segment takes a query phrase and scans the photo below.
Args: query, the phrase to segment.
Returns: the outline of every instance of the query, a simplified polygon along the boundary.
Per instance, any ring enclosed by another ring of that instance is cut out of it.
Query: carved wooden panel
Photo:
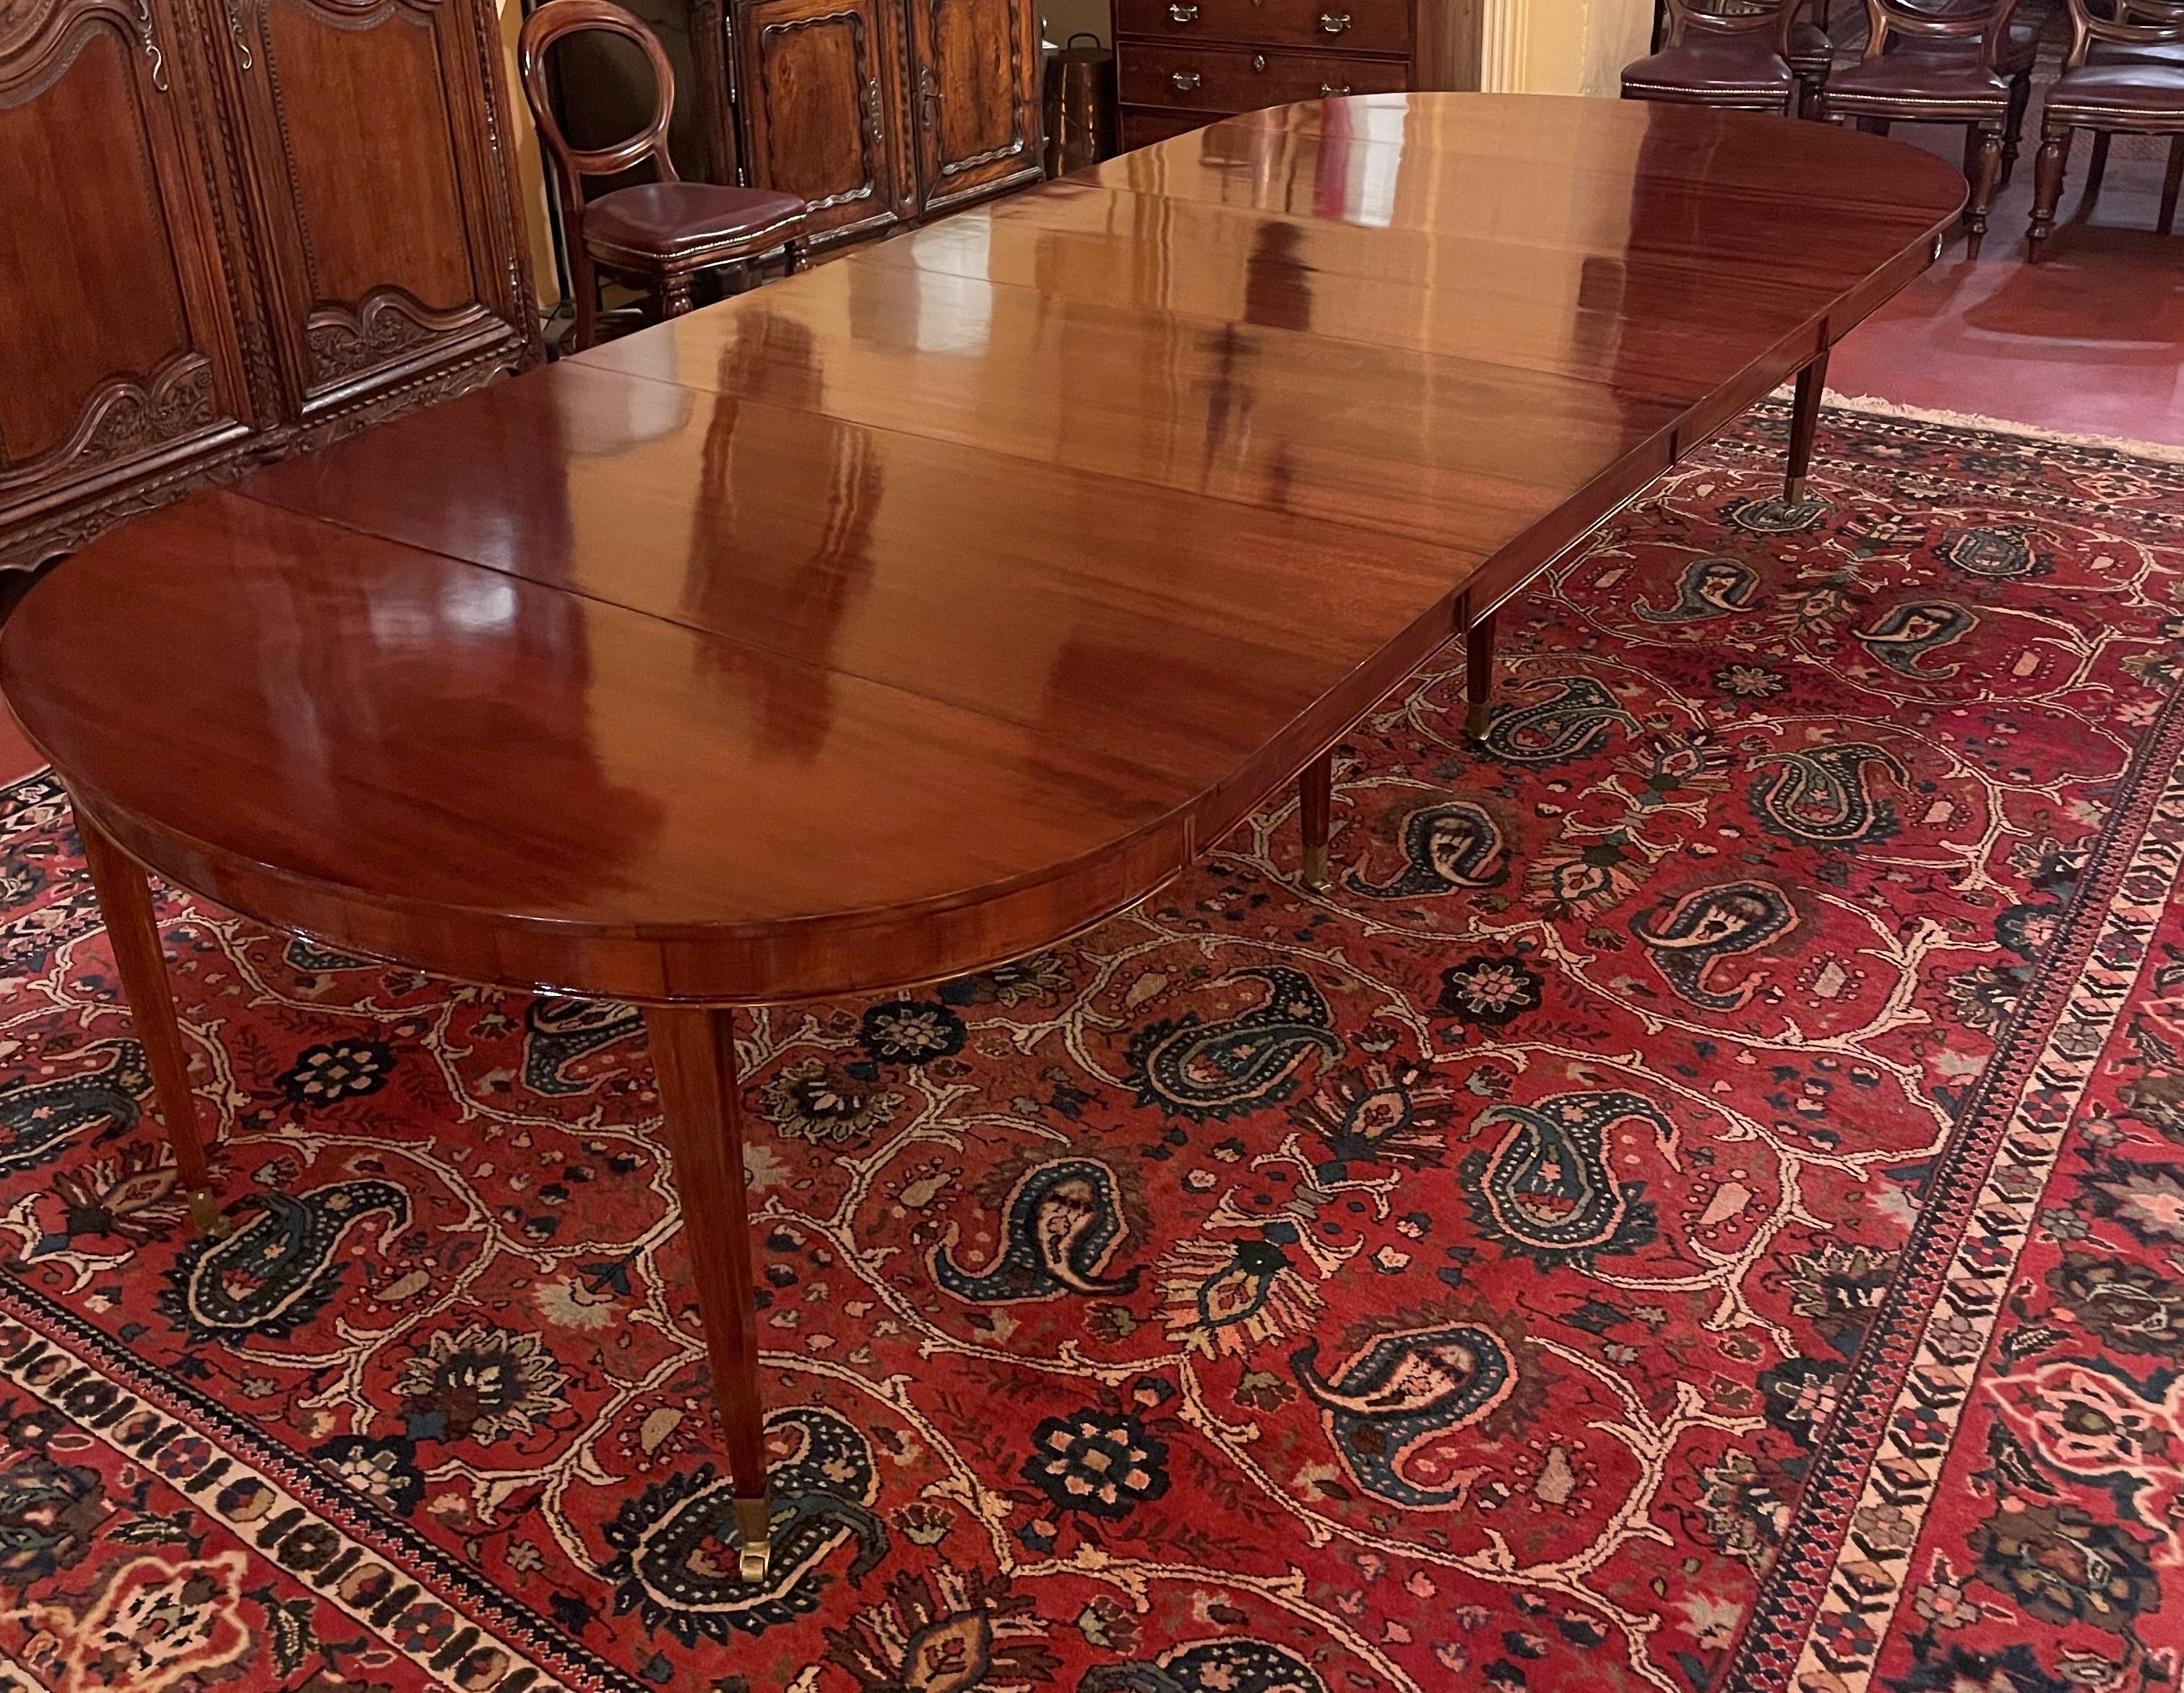
[[[488,0],[226,0],[250,170],[266,214],[271,311],[294,401],[304,416],[357,400],[359,383],[394,378],[431,359],[519,336],[520,292],[504,184],[492,160],[495,118],[480,61]]]
[[[758,186],[803,195],[811,204],[814,231],[871,231],[897,221],[915,206],[905,162],[900,51],[893,8],[880,0],[757,0],[737,9],[750,181]]]
[[[1034,181],[1039,174],[1039,83],[1041,49],[1034,14],[1021,0],[906,0],[920,170],[921,209],[929,210],[1012,178]]]
[[[75,483],[124,474],[131,463],[170,454],[193,438],[237,429],[248,408],[239,353],[206,252],[208,208],[191,144],[199,114],[177,82],[176,27],[164,0],[61,0],[58,3],[0,4],[0,293],[10,328],[0,337],[0,532],[22,505]]]

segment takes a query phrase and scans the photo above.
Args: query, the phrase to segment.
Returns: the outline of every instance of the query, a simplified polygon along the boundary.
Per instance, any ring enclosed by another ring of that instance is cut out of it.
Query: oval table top
[[[447,404],[136,521],[58,567],[26,597],[0,638],[0,685],[22,727],[98,823],[170,880],[279,927],[463,977],[647,1000],[739,1002],[881,988],[963,972],[1047,944],[1154,890],[1343,732],[1435,649],[1922,270],[1965,196],[1958,172],[1918,149],[1813,123],[1595,99],[1417,94],[1334,99],[1232,119]]]

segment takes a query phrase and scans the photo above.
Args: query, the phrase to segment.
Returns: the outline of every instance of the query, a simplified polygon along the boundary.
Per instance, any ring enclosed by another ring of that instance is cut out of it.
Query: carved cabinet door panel
[[[1041,43],[1036,11],[1028,0],[906,0],[922,211],[939,210],[958,198],[1018,180],[1035,180],[1041,172],[1040,98]]]
[[[230,84],[239,92],[250,186],[263,223],[271,317],[292,409],[305,422],[428,382],[448,368],[515,353],[527,341],[529,307],[509,186],[494,146],[504,124],[490,0],[202,0],[224,27]]]
[[[0,0],[0,558],[9,558],[34,526],[63,548],[78,537],[53,526],[81,519],[87,532],[93,510],[138,497],[132,488],[238,445],[254,415],[214,204],[208,190],[209,115],[190,92],[175,0]]]
[[[744,82],[742,91],[749,179],[753,185],[802,195],[811,203],[813,233],[838,236],[869,231],[911,214],[916,205],[905,145],[900,44],[894,28],[895,8],[879,0],[755,0],[734,9]]]

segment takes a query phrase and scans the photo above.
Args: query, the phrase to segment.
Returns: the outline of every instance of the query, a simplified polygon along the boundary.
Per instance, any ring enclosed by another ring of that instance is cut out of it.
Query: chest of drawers
[[[1126,151],[1203,126],[1221,116],[1299,101],[1347,94],[1477,86],[1478,0],[1113,0],[1121,146]]]

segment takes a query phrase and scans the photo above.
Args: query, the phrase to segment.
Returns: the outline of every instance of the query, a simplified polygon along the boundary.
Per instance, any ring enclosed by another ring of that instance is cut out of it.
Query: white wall
[[[1105,42],[1112,42],[1111,0],[1045,0],[1045,38],[1057,45],[1064,44],[1072,32],[1090,31]]]

